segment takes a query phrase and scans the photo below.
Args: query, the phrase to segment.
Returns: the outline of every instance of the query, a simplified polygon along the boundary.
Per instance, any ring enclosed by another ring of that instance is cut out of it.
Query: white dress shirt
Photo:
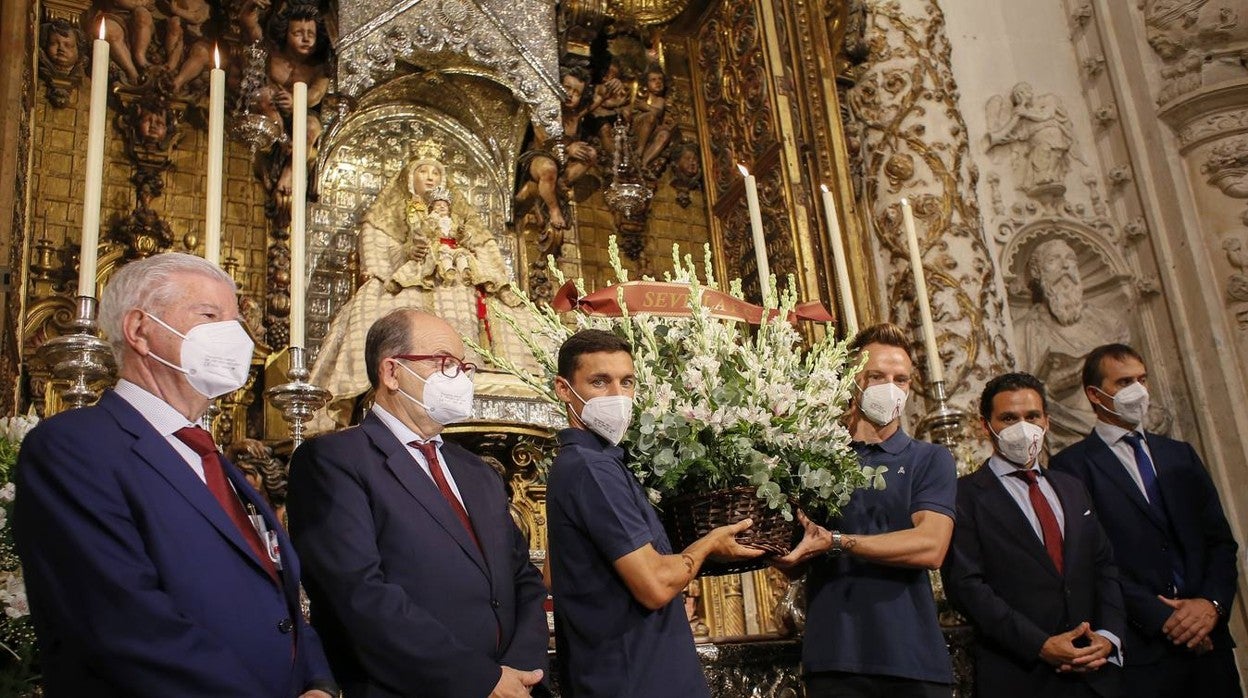
[[[161,398],[134,383],[121,378],[114,388],[114,392],[138,411],[143,418],[162,436],[196,474],[200,480],[206,482],[201,458],[193,449],[173,434],[180,429],[189,426],[197,426]]]
[[[1142,427],[1130,430],[1099,420],[1095,421],[1094,429],[1098,436],[1108,445],[1110,449],[1122,464],[1128,474],[1135,483],[1146,500],[1152,503],[1145,488],[1137,463],[1133,447],[1125,438],[1128,434],[1135,433],[1145,437]],[[1150,462],[1154,462],[1153,457],[1146,438],[1141,441],[1144,451],[1148,454]],[[1154,476],[1156,475],[1154,465]]]
[[[1010,474],[1022,470],[1013,464],[994,454],[990,458],[988,464],[993,473],[998,476],[1007,492],[1020,508],[1028,520],[1038,539],[1043,543],[1043,531],[1030,499],[1028,482],[1023,478]],[[1065,536],[1065,521],[1064,512],[1056,493],[1042,469],[1036,463],[1029,469],[1038,472],[1038,485],[1054,514],[1063,537]]]
[[[441,461],[441,468],[451,490],[463,506],[463,500],[451,471],[445,464],[445,459],[441,457],[442,438],[439,434],[428,440],[414,431],[378,404],[374,403],[371,410],[382,422],[399,440],[430,479],[436,485],[431,472],[429,464],[420,450],[409,445],[413,441],[423,442],[428,441],[435,444]]]

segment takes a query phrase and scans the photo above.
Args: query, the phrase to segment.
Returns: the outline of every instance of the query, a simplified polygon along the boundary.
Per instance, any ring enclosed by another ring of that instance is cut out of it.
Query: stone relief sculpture
[[[1083,437],[1091,429],[1095,418],[1082,389],[1081,375],[1084,359],[1093,348],[1111,342],[1129,343],[1130,333],[1120,308],[1111,310],[1086,297],[1079,266],[1079,257],[1069,241],[1061,238],[1052,238],[1035,245],[1027,259],[1023,277],[1031,294],[1031,306],[1015,319],[1015,336],[1021,368],[1032,373],[1046,383],[1050,395],[1051,447],[1058,448]]]
[[[1248,73],[1241,56],[1242,42],[1248,38],[1248,24],[1245,20],[1245,8],[1241,0],[1138,0],[1138,7],[1142,10],[1148,43],[1164,63],[1160,71],[1162,83],[1157,96],[1157,104],[1166,104],[1205,85],[1231,79],[1243,79]]]
[[[363,283],[333,319],[312,368],[310,381],[331,391],[333,398],[327,410],[337,425],[349,425],[357,398],[368,390],[363,341],[371,324],[391,310],[406,307],[420,308],[446,319],[459,333],[529,367],[533,360],[511,326],[485,303],[486,298],[497,298],[505,308],[520,304],[496,240],[483,223],[481,214],[466,198],[448,188],[442,145],[428,139],[412,146],[413,160],[386,184],[361,219],[358,248]],[[467,360],[481,365],[483,359],[470,352]]]
[[[1031,197],[1061,196],[1065,191],[1065,178],[1071,167],[1071,158],[1083,162],[1073,147],[1075,143],[1071,121],[1059,99],[1051,94],[1036,96],[1030,84],[1021,81],[1013,88],[1009,100],[1000,95],[992,97],[987,104],[989,151],[1002,147],[1010,149],[1017,186]]]

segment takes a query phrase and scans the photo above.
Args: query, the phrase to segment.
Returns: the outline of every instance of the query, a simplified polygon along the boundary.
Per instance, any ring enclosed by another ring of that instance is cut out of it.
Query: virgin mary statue
[[[414,159],[386,184],[363,216],[357,244],[363,283],[333,319],[312,368],[310,382],[329,390],[333,396],[326,411],[336,425],[349,425],[359,397],[369,390],[365,360],[365,338],[372,323],[392,310],[412,307],[440,316],[461,334],[536,372],[537,366],[511,326],[485,304],[486,297],[496,297],[508,308],[520,303],[497,242],[485,226],[480,214],[462,194],[448,189],[441,145],[429,140],[417,142],[412,149]],[[482,359],[470,350],[465,360],[480,364]]]

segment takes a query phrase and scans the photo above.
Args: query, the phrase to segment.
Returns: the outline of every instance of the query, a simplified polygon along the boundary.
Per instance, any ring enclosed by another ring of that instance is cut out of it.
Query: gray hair
[[[235,286],[235,281],[216,265],[200,257],[178,252],[169,252],[130,262],[119,268],[113,273],[103,291],[99,307],[99,324],[105,338],[109,341],[116,360],[121,365],[125,348],[123,325],[125,315],[132,310],[158,311],[166,307],[175,293],[174,276],[186,273],[197,274],[211,280]]]

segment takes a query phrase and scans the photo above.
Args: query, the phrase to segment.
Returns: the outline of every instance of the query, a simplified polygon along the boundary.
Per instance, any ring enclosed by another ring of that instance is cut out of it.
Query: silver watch
[[[829,554],[834,556],[842,554],[844,551],[842,539],[843,537],[841,532],[837,530],[833,530],[831,535],[832,537],[832,546]]]

